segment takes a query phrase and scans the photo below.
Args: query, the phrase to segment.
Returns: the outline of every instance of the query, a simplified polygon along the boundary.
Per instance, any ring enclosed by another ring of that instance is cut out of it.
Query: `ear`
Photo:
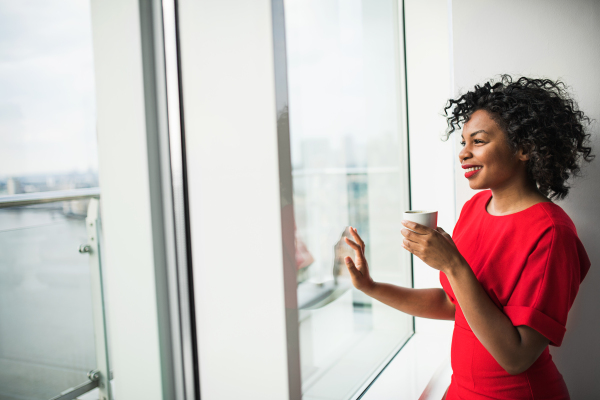
[[[517,152],[517,158],[521,161],[528,161],[530,158],[529,151],[525,149],[521,148],[519,148]]]

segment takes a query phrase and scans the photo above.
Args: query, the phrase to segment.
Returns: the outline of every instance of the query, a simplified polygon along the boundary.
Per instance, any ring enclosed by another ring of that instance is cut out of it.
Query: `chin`
[[[487,185],[477,184],[476,182],[469,180],[469,185],[471,189],[476,190],[482,190],[489,189],[489,186]]]

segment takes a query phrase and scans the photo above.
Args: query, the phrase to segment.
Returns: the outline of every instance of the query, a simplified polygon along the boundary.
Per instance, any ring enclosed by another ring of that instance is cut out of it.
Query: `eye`
[[[461,141],[460,144],[460,145],[464,147],[466,144],[466,142],[465,141]]]
[[[475,144],[484,143],[482,140],[478,139],[474,139],[474,142]]]

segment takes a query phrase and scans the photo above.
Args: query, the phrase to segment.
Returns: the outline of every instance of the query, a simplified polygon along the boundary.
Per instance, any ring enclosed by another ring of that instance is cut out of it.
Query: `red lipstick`
[[[465,177],[468,178],[472,177],[474,175],[480,171],[482,169],[477,170],[468,172],[465,173]]]
[[[467,169],[475,167],[480,167],[479,169],[472,171],[466,172],[465,175],[466,178],[470,178],[471,177],[477,173],[482,169],[482,166],[478,165],[466,164],[460,166],[464,169]]]

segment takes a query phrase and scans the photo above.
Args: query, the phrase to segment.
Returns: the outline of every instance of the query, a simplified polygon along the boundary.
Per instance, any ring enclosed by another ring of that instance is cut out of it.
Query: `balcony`
[[[0,196],[0,280],[3,286],[0,296],[1,343],[0,364],[0,396],[4,399],[40,399],[69,400],[99,387],[98,395],[110,398],[108,345],[101,255],[101,233],[99,213],[99,188]]]

